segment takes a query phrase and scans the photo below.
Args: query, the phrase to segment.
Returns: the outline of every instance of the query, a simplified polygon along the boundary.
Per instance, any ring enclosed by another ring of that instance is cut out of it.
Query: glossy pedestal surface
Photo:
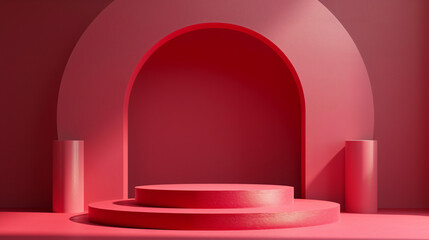
[[[53,211],[60,213],[78,213],[84,211],[84,141],[80,140],[58,140],[53,142],[53,193],[52,191],[53,199]]]
[[[377,141],[373,140],[355,140],[351,141],[346,141],[345,152],[345,208],[347,212],[360,213],[376,213],[378,209],[378,201],[377,180],[378,176],[377,171],[378,171],[377,164]]]
[[[301,199],[293,199],[293,187],[273,185],[229,184],[172,184],[170,185],[153,185],[136,187],[136,199],[107,201],[88,204],[89,221],[112,226],[157,229],[184,230],[244,230],[301,227],[332,223],[339,220],[340,210],[340,204],[324,201]]]

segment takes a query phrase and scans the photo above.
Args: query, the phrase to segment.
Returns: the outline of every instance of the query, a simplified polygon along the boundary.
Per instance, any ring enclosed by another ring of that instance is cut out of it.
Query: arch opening
[[[198,24],[180,30],[169,35],[154,46],[144,57],[135,71],[129,85],[126,100],[125,128],[128,128],[128,141],[124,140],[124,148],[128,150],[128,163],[125,169],[128,182],[124,188],[128,188],[130,198],[134,193],[133,189],[135,185],[171,183],[259,183],[289,185],[295,187],[295,196],[303,198],[301,182],[304,177],[304,102],[300,84],[292,65],[278,48],[264,37],[250,30],[230,24]]]

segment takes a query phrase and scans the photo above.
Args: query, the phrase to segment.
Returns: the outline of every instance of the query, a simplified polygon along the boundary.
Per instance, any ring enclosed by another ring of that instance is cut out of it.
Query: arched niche
[[[132,87],[129,105],[128,120],[129,165],[128,169],[130,198],[134,196],[134,186],[145,184],[180,183],[251,183],[288,185],[295,187],[295,196],[299,197],[301,188],[301,121],[301,105],[304,106],[301,86],[294,69],[287,58],[272,42],[253,31],[236,25],[217,23],[207,23],[186,27],[171,34],[161,40],[162,44],[156,44],[152,54],[144,59],[135,81],[131,81]]]
[[[115,1],[99,14],[83,34],[73,50],[64,72],[58,97],[57,126],[59,139],[85,139],[85,203],[108,199],[128,197],[128,126],[127,113],[131,82],[135,79],[146,57],[150,55],[154,45],[161,44],[164,37],[186,27],[203,23],[225,23],[243,27],[264,36],[284,53],[292,64],[300,81],[305,102],[304,135],[302,158],[302,187],[304,197],[344,202],[344,140],[349,139],[369,139],[373,138],[374,112],[372,93],[367,71],[356,45],[338,20],[318,0],[290,0],[280,1],[272,0],[204,1],[196,0],[174,1],[150,1],[131,0],[127,1]]]

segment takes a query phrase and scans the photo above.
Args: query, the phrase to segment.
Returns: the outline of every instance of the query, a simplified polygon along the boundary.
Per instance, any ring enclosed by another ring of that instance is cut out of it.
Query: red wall
[[[176,183],[257,183],[290,185],[295,187],[295,195],[300,196],[301,157],[301,115],[298,89],[289,69],[277,53],[258,39],[246,34],[234,30],[220,29],[204,29],[190,32],[170,40],[154,53],[144,65],[133,86],[129,108],[129,196],[134,197],[134,186],[145,184]]]
[[[49,1],[37,0],[9,0],[11,1],[0,1],[0,105],[1,112],[0,123],[0,208],[26,208],[47,210],[51,209],[52,181],[52,140],[57,139],[56,122],[56,107],[59,87],[64,68],[75,44],[85,29],[96,16],[111,0],[100,0],[96,1],[74,0]]]
[[[48,1],[18,0],[18,1],[0,1],[0,100],[0,107],[2,114],[0,121],[0,132],[2,136],[0,144],[0,187],[0,208],[26,208],[51,209],[51,142],[56,136],[56,105],[59,83],[66,62],[76,42],[88,24],[111,0],[92,1],[76,0]],[[381,207],[429,207],[428,172],[429,139],[428,114],[429,64],[429,5],[426,0],[351,0],[347,1],[335,0],[321,0],[339,19],[354,39],[365,61],[373,87],[375,110],[375,138],[379,140],[379,198]]]
[[[334,13],[351,35],[359,49],[367,67],[373,90],[375,110],[375,137],[379,142],[379,206],[384,207],[414,207],[418,208],[429,207],[429,115],[429,0],[362,0],[352,1],[330,0],[320,1]]]

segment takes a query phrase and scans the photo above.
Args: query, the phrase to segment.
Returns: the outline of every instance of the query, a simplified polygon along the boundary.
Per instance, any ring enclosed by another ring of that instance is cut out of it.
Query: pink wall
[[[379,167],[379,203],[381,207],[389,208],[394,207],[398,208],[413,207],[418,208],[429,207],[429,103],[429,1],[425,0],[366,0],[350,1],[332,0],[322,0],[323,4],[329,8],[343,24],[353,38],[362,55],[368,70],[373,90],[375,110],[375,137],[378,141]]]
[[[86,27],[111,0],[88,1],[82,0],[43,1],[39,0],[15,0],[13,1],[0,1],[0,107],[1,111],[0,124],[0,208],[17,208],[51,210],[52,192],[52,140],[57,139],[56,120],[56,108],[59,87],[63,71],[74,46]]]
[[[0,131],[3,137],[0,146],[0,157],[2,165],[0,169],[0,208],[26,208],[51,209],[51,181],[50,177],[51,151],[51,142],[56,136],[56,100],[60,79],[67,60],[76,42],[88,24],[111,1],[78,1],[74,0],[50,1],[18,0],[18,1],[0,1],[0,82],[0,108],[3,114],[0,120]],[[347,1],[335,0],[321,0],[342,23],[353,38],[363,57],[369,73],[374,94],[375,114],[375,138],[379,140],[379,198],[381,207],[429,207],[427,168],[429,169],[427,158],[429,130],[427,126],[428,118],[428,55],[429,29],[427,24],[429,13],[428,1],[422,0],[351,0]]]
[[[129,108],[129,195],[134,197],[134,186],[145,184],[174,183],[258,183],[290,185],[295,187],[295,196],[300,196],[301,168],[301,122],[300,99],[297,86],[289,69],[277,53],[257,38],[238,31],[223,29],[205,29],[190,32],[170,40],[155,52],[144,65],[133,86]]]
[[[373,104],[371,87],[364,63],[353,41],[337,19],[317,0],[302,1],[298,0],[280,1],[213,1],[207,2],[196,0],[181,1],[171,5],[161,1],[136,1],[116,1],[103,11],[85,32],[77,44],[65,69],[59,95],[57,119],[59,137],[85,139],[85,203],[108,199],[120,198],[128,195],[128,104],[129,96],[135,77],[156,46],[172,33],[177,33],[186,27],[205,22],[225,23],[258,38],[278,53],[290,69],[294,69],[294,77],[300,89],[300,96],[305,103],[303,163],[303,190],[308,198],[321,199],[344,202],[344,139],[373,138]]]

